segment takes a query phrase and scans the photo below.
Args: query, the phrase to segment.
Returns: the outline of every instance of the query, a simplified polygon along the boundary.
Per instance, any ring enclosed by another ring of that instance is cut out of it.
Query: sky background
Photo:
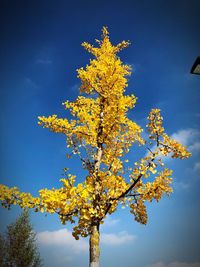
[[[17,187],[36,196],[39,189],[56,187],[60,186],[59,180],[62,176],[62,169],[70,166],[70,172],[77,175],[79,180],[83,180],[85,176],[77,159],[66,159],[65,136],[52,133],[38,126],[36,118],[40,115],[50,115],[67,116],[61,104],[66,100],[76,100],[80,83],[76,76],[76,69],[89,63],[91,56],[80,46],[83,41],[93,43],[96,38],[100,38],[102,26],[109,26],[111,43],[116,44],[123,40],[130,40],[132,45],[120,53],[121,61],[133,66],[133,74],[130,78],[127,93],[136,95],[139,99],[136,106],[128,116],[145,128],[146,118],[151,108],[156,107],[161,109],[164,120],[164,125],[169,135],[186,144],[193,155],[189,160],[167,160],[166,165],[174,171],[174,192],[169,198],[165,197],[158,203],[148,203],[148,224],[144,226],[137,223],[127,209],[118,209],[116,213],[109,217],[101,230],[101,267],[200,267],[200,212],[200,177],[200,130],[199,126],[200,112],[199,106],[200,98],[200,76],[189,74],[194,61],[200,54],[200,1],[190,0],[124,1],[113,0],[107,1],[64,1],[40,0],[28,1],[0,0],[0,138],[0,183]],[[31,220],[38,235],[38,242],[45,267],[88,267],[88,239],[76,241],[71,237],[71,225],[62,226],[57,216],[40,214],[31,212]],[[10,211],[0,208],[0,231],[4,232],[7,224],[11,222],[20,214],[19,207],[13,207]],[[129,157],[130,162],[138,158],[141,152],[133,152]]]

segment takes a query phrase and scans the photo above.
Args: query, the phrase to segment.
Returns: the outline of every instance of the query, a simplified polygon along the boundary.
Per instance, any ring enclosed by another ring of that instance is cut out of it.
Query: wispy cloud
[[[88,250],[88,243],[86,240],[82,239],[78,240],[78,241],[74,239],[71,233],[71,231],[69,231],[66,229],[58,229],[60,230],[52,231],[47,231],[39,232],[37,235],[37,239],[39,244],[43,245],[64,246],[68,247],[69,249],[76,253],[85,252],[89,251]]]
[[[103,223],[102,228],[115,226],[116,225],[118,224],[120,220],[118,219],[114,219],[109,216],[107,217],[106,218],[104,224]]]
[[[58,229],[60,230],[52,231],[47,231],[39,232],[37,235],[37,240],[40,245],[51,246],[64,246],[71,250],[72,252],[77,253],[87,252],[88,250],[88,241],[83,239],[78,240],[78,241],[73,238],[71,231],[70,231],[66,229]],[[121,231],[123,232],[115,233],[102,233],[101,236],[101,240],[102,244],[113,246],[117,246],[123,244],[125,244],[136,241],[136,236],[130,234],[125,231]]]
[[[196,113],[195,116],[199,118],[200,117],[200,113]]]
[[[125,63],[131,66],[133,73],[135,73],[143,69],[144,65],[143,67],[140,63]]]
[[[200,150],[200,142],[196,141],[198,142],[195,142],[191,145],[189,146],[189,150],[193,152],[194,153],[195,152],[199,152]]]
[[[36,96],[40,89],[40,85],[37,84],[32,78],[28,77],[23,77],[18,86],[18,92],[20,95],[20,102],[28,101],[26,100],[29,99],[35,96]]]
[[[185,182],[174,182],[173,184],[175,185],[173,187],[176,189],[182,189],[180,190],[184,189],[185,189],[185,190],[190,188],[191,187],[191,183]]]
[[[75,84],[69,88],[72,92],[76,92],[76,94],[79,90],[80,84],[77,83]]]
[[[189,152],[196,153],[200,152],[200,131],[196,129],[188,128],[190,129],[181,130],[171,135],[171,139],[172,138],[176,140],[187,147],[189,151]]]
[[[36,64],[49,65],[53,63],[53,61],[49,59],[40,58],[36,59],[36,63],[35,61]]]
[[[101,240],[102,244],[113,246],[117,246],[119,245],[128,243],[133,242],[136,240],[136,236],[128,233],[129,232],[123,231],[112,233],[105,233],[106,229],[107,231],[110,229],[118,225],[120,221],[119,219],[113,219],[113,218],[109,216],[105,219],[105,223],[102,225],[102,229],[103,233],[101,235]]]
[[[200,162],[196,162],[194,166],[194,171],[200,171]]]
[[[159,262],[154,264],[145,266],[148,267],[200,267],[200,262],[189,263],[185,262],[173,262],[166,264],[168,263]]]
[[[30,92],[30,88],[32,90],[35,90],[39,88],[39,87],[33,80],[28,77],[25,77],[22,81],[22,86],[24,89],[28,89]]]
[[[200,136],[200,131],[196,129],[188,128],[190,129],[183,129],[176,132],[171,135],[171,137],[179,142],[184,145],[189,146],[194,148],[195,146],[193,145],[200,142],[197,142]]]
[[[43,47],[43,49],[42,47],[35,56],[34,62],[35,64],[44,65],[49,65],[53,64],[53,59],[55,55],[55,48],[51,47]]]
[[[55,250],[57,251],[53,250],[55,251],[51,251],[51,257],[50,262],[51,260],[51,266],[69,266],[70,263],[73,262],[73,257],[68,255],[66,255],[66,251],[62,252]],[[49,255],[47,255],[48,257],[48,261],[49,259]],[[45,263],[47,262],[45,261],[44,261]],[[48,265],[49,267],[49,264]]]
[[[178,142],[185,146],[187,146],[188,151],[193,153],[198,152],[200,151],[200,131],[196,129],[188,128],[190,129],[182,129],[174,133],[169,137],[172,139],[173,139]],[[168,160],[172,158],[170,156],[166,157],[164,157],[161,155],[159,156],[161,156],[163,160]],[[155,145],[152,149],[152,152],[156,147]]]
[[[107,234],[103,233],[101,236],[102,243],[108,245],[116,246],[133,242],[136,240],[136,236],[134,235],[129,234],[125,231],[121,231],[123,232]]]

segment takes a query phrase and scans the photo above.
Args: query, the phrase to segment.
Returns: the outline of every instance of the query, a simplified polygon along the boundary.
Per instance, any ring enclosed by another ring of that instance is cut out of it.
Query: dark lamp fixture
[[[191,74],[195,74],[200,75],[200,56],[198,57],[197,58],[194,63],[192,67],[190,72]]]

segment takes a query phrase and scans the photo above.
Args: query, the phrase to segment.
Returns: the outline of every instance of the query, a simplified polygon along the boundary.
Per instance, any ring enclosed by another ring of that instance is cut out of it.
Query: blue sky
[[[174,192],[170,198],[164,198],[161,202],[148,204],[148,225],[144,226],[137,224],[127,209],[120,209],[110,217],[102,228],[101,249],[101,266],[152,267],[200,267],[199,249],[200,245],[199,227],[200,221],[199,207],[200,199],[199,193],[200,183],[200,130],[199,126],[200,112],[199,108],[200,96],[200,76],[189,74],[193,62],[200,53],[199,15],[200,11],[200,2],[195,0],[181,1],[177,0],[137,1],[70,1],[13,1],[1,0],[0,5],[0,74],[0,106],[1,130],[0,149],[1,157],[0,182],[10,186],[17,186],[24,191],[29,191],[36,196],[39,189],[59,186],[63,167],[70,167],[71,173],[76,173],[80,180],[85,178],[78,159],[70,160],[65,157],[65,138],[41,128],[37,124],[37,116],[56,114],[66,116],[61,103],[68,99],[73,101],[78,95],[78,89],[80,82],[76,77],[76,69],[87,64],[91,56],[80,46],[83,41],[94,43],[95,38],[100,38],[102,26],[107,25],[110,31],[111,41],[115,44],[123,40],[130,40],[132,45],[120,54],[122,61],[133,66],[133,74],[130,78],[127,92],[138,96],[138,101],[134,110],[129,114],[131,118],[144,127],[148,113],[152,107],[161,108],[165,127],[168,133],[188,146],[193,155],[188,161],[169,160],[165,163],[174,170]],[[71,226],[63,227],[56,216],[38,214],[31,212],[31,220],[38,235],[40,250],[46,267],[84,267],[88,266],[88,256],[87,239],[75,242],[70,236]],[[0,225],[1,232],[20,212],[19,207],[14,207],[9,211],[0,209],[1,220]]]

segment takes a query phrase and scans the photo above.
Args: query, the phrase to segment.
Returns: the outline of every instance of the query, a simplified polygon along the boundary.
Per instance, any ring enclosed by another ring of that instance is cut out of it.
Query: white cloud
[[[39,232],[37,235],[37,240],[40,245],[51,246],[65,246],[73,252],[75,253],[86,252],[88,251],[88,240],[81,239],[79,240],[75,240],[71,232],[66,229],[58,229],[60,230],[52,231],[47,231]],[[100,243],[108,245],[115,246],[132,242],[136,240],[136,236],[134,235],[129,234],[125,231],[121,231],[123,232],[115,233],[102,233],[100,236]],[[111,224],[113,224],[117,223],[117,220],[112,220],[110,219]]]
[[[129,234],[125,231],[121,231],[123,232],[107,234],[103,233],[101,236],[101,240],[103,244],[110,245],[115,245],[113,246],[124,244],[128,244],[126,243],[132,242],[136,240],[136,236],[134,235]]]
[[[156,263],[151,265],[145,266],[148,267],[200,267],[200,262],[191,263],[183,262],[173,262],[168,264],[161,262]]]
[[[196,162],[194,166],[194,170],[197,171],[199,171],[200,169],[200,162]]]
[[[174,188],[177,189],[186,189],[190,188],[191,184],[187,182],[174,182]]]
[[[106,218],[104,224],[102,226],[103,230],[105,227],[110,227],[114,226],[118,224],[120,220],[118,219],[113,219],[109,216],[107,217]]]
[[[190,145],[188,149],[192,152],[196,152],[200,151],[200,142],[196,142],[194,143],[191,145]]]
[[[184,145],[188,145],[192,139],[193,140],[197,136],[199,135],[199,131],[195,129],[182,129],[184,130],[180,130],[171,135],[171,139],[172,138]]]
[[[61,230],[53,231],[49,231],[39,232],[37,235],[37,239],[39,244],[44,245],[64,246],[65,246],[69,248],[75,252],[79,253],[80,252],[87,252],[88,250],[88,243],[85,239],[75,240],[71,233],[71,231],[69,231],[66,229],[59,229]]]
[[[66,255],[66,250],[63,254],[63,251],[58,253],[58,251],[54,251],[52,252],[51,250],[51,258],[52,256],[51,262],[52,266],[69,266],[69,263],[73,261],[73,257],[72,257],[68,255]],[[49,259],[49,254],[48,257]]]
[[[200,151],[200,143],[199,138],[200,140],[200,131],[196,129],[188,128],[190,129],[183,129],[176,132],[169,137],[180,143],[183,145],[187,146],[188,151],[193,153],[196,152]],[[161,155],[160,156],[163,160],[167,160],[171,159],[170,155],[166,157],[165,157]],[[153,146],[152,149],[153,152],[157,146]],[[148,154],[147,152],[146,156]]]

